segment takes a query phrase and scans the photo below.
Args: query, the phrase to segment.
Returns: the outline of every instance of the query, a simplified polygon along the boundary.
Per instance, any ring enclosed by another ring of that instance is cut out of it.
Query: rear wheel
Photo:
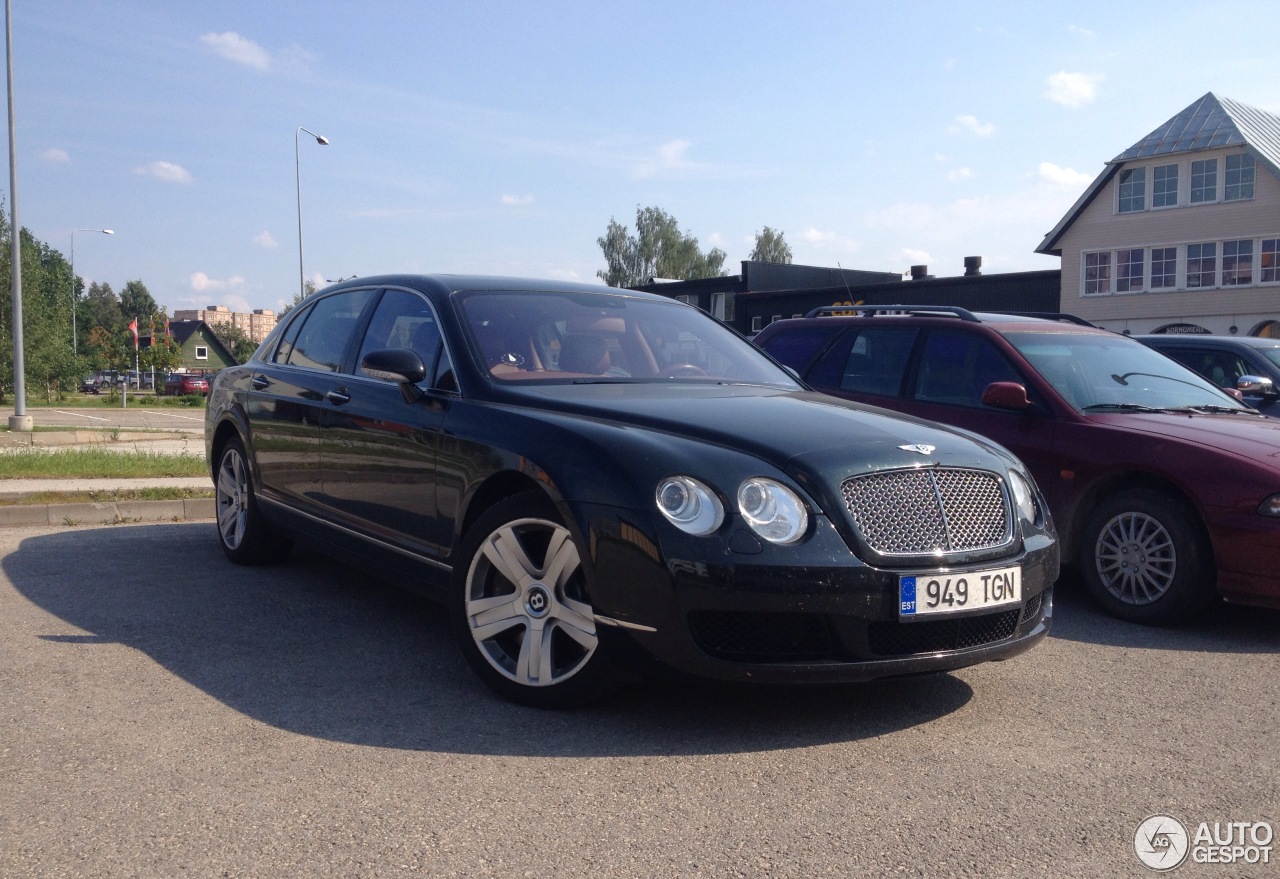
[[[215,480],[217,525],[220,543],[227,558],[238,564],[262,564],[280,560],[288,554],[292,546],[292,542],[279,536],[264,519],[257,505],[243,445],[239,438],[231,438],[221,449]]]
[[[466,535],[456,576],[453,618],[456,633],[469,663],[490,688],[509,700],[540,708],[563,708],[583,704],[608,692],[617,680],[601,648],[579,548],[548,500],[538,493],[526,493],[504,501],[482,515]]]
[[[1089,518],[1081,539],[1079,566],[1089,592],[1111,615],[1141,624],[1164,625],[1182,622],[1208,606],[1214,596],[1215,574],[1211,561],[1211,553],[1194,513],[1184,502],[1164,493],[1140,489],[1120,493],[1100,503]]]

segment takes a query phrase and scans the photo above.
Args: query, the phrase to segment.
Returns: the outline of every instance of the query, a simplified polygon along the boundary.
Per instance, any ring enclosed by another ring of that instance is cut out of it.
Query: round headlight
[[[1023,520],[1033,523],[1037,522],[1039,517],[1034,492],[1025,478],[1019,473],[1015,471],[1009,471],[1009,482],[1018,514]]]
[[[764,478],[754,478],[742,482],[737,495],[739,511],[754,532],[770,542],[781,544],[792,544],[803,537],[808,528],[808,514],[802,501],[793,491],[778,482]]]
[[[712,533],[722,524],[724,517],[724,507],[710,488],[698,480],[685,476],[673,476],[659,483],[655,496],[657,507],[667,520],[687,533],[700,536]]]

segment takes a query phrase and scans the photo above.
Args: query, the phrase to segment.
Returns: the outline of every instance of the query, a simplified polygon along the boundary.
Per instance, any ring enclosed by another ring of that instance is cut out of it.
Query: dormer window
[[[1178,164],[1173,164],[1154,167],[1153,171],[1152,208],[1169,207],[1176,207],[1178,197]]]
[[[1121,170],[1119,179],[1117,211],[1121,213],[1141,211],[1145,209],[1145,184],[1146,180],[1145,167]]]
[[[1252,199],[1254,194],[1255,162],[1254,157],[1247,153],[1237,154],[1225,157],[1225,185],[1224,200],[1228,201]]]
[[[1192,204],[1217,201],[1217,159],[1206,159],[1191,162],[1191,185],[1190,200]]]

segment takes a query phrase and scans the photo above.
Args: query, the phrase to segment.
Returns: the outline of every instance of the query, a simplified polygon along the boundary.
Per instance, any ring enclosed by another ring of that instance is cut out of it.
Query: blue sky
[[[553,2],[181,2],[12,0],[20,223],[69,256],[73,229],[111,228],[115,235],[75,234],[76,273],[119,288],[138,279],[170,310],[224,303],[236,310],[283,307],[299,289],[295,138],[300,125],[331,139],[325,147],[303,135],[299,154],[306,275],[318,281],[391,272],[477,272],[593,281],[604,264],[597,242],[612,217],[631,227],[637,206],[660,206],[705,248],[723,248],[733,274],[764,225],[783,231],[799,264],[904,272],[922,262],[937,276],[962,274],[964,256],[981,255],[986,273],[1058,268],[1058,261],[1032,251],[1109,160],[1207,92],[1280,113],[1280,86],[1270,34],[1280,3],[1073,3],[1060,8],[1017,2]]]

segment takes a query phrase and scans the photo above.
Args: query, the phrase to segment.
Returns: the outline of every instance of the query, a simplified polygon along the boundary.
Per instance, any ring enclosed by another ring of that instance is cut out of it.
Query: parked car
[[[821,391],[975,431],[1009,448],[1027,464],[1046,496],[1062,540],[1064,560],[1074,560],[1090,592],[1112,615],[1155,625],[1185,620],[1209,604],[1215,592],[1233,602],[1280,607],[1280,420],[1263,417],[1186,368],[1131,338],[1077,323],[998,314],[974,314],[960,308],[881,306],[842,309],[853,316],[812,315],[773,323],[756,338],[761,347]]]
[[[88,393],[96,395],[100,393],[101,385],[101,378],[96,374],[86,376],[81,379],[79,390],[83,393]]]
[[[1140,341],[1174,359],[1213,382],[1218,387],[1237,390],[1248,405],[1268,415],[1280,415],[1280,339],[1194,334],[1157,334],[1134,336]]]
[[[170,373],[165,380],[162,392],[166,395],[181,395],[198,394],[207,395],[209,391],[209,381],[204,375],[188,373]]]
[[[698,309],[655,295],[587,285],[457,276],[388,276],[346,281],[313,295],[283,319],[247,363],[222,370],[213,381],[206,417],[207,454],[216,487],[217,537],[231,562],[246,564],[280,558],[295,539],[442,600],[469,664],[498,694],[539,707],[578,704],[641,672],[651,660],[708,679],[770,682],[849,681],[948,669],[1016,655],[1047,633],[1059,558],[1053,525],[1028,473],[1007,451],[966,433],[811,393],[747,341]]]

